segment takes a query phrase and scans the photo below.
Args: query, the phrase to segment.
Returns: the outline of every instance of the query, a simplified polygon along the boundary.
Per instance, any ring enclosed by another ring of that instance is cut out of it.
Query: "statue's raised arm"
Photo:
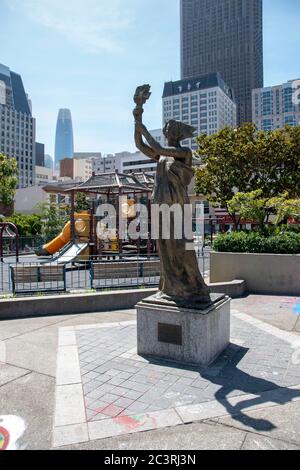
[[[159,161],[159,156],[152,147],[148,145],[143,141],[143,137],[139,127],[142,125],[142,116],[144,111],[143,107],[147,100],[150,98],[151,94],[150,89],[150,85],[144,85],[137,87],[136,91],[134,95],[134,102],[136,103],[136,107],[134,108],[133,113],[135,120],[135,135],[134,133],[136,147],[143,153],[150,158],[156,161]]]
[[[135,119],[135,140],[137,148],[152,159],[159,160],[160,156],[174,157],[173,158],[186,160],[192,156],[191,150],[188,148],[181,147],[180,140],[193,136],[195,130],[194,128],[183,123],[171,120],[166,125],[164,129],[164,134],[168,141],[168,146],[164,147],[154,139],[142,121],[142,116],[144,111],[143,106],[151,96],[150,85],[144,85],[137,87],[134,97],[134,101],[136,106],[133,112]],[[143,140],[143,136],[147,140],[147,145]]]

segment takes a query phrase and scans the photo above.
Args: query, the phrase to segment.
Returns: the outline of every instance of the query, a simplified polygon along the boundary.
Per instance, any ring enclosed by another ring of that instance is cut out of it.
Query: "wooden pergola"
[[[120,197],[132,195],[134,200],[137,194],[151,193],[153,185],[154,179],[150,177],[132,174],[121,173],[117,170],[113,171],[115,172],[98,174],[93,174],[89,180],[79,185],[65,190],[65,193],[70,193],[71,197],[70,217],[71,221],[71,238],[74,243],[75,239],[75,195],[79,193],[83,193],[96,196],[101,195],[106,197],[108,202],[112,197],[118,202]],[[97,235],[96,231],[97,221],[94,216],[95,212],[95,199],[91,211],[91,222],[90,231],[91,245],[97,248]],[[148,197],[148,251],[150,254],[151,248],[151,219],[150,200]],[[122,242],[119,236],[120,219],[118,209],[117,212],[117,238],[119,246],[119,252],[122,253]]]

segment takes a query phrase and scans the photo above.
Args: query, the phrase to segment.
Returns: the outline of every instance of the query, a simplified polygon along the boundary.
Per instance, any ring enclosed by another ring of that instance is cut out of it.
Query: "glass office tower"
[[[68,109],[60,109],[58,115],[56,130],[55,151],[55,167],[58,168],[61,160],[65,158],[73,158],[74,153],[73,132],[72,120],[71,111]]]

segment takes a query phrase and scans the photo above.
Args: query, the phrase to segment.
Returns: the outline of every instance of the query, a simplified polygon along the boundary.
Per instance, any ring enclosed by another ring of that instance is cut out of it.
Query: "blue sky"
[[[134,149],[132,134],[132,96],[136,86],[145,82],[151,84],[153,94],[143,117],[149,128],[161,127],[161,97],[164,81],[180,79],[179,18],[179,0],[0,0],[0,62],[22,75],[24,85],[32,100],[34,116],[37,120],[37,139],[46,144],[46,152],[53,155],[56,119],[59,107],[68,107],[72,110],[75,146],[75,151],[100,151],[108,153]],[[265,84],[271,85],[290,79],[300,78],[300,27],[300,0],[264,0],[264,40]]]

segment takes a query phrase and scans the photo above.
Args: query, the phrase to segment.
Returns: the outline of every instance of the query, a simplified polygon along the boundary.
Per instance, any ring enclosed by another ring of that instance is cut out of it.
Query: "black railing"
[[[103,257],[91,260],[65,264],[59,264],[50,260],[41,262],[34,261],[28,257],[28,261],[0,263],[0,297],[8,294],[21,295],[38,295],[65,292],[72,293],[111,290],[130,288],[154,287],[159,285],[159,257],[153,257],[130,255],[121,255],[108,260]],[[209,274],[209,252],[199,252],[198,257],[200,271],[206,279]]]
[[[34,237],[25,237],[23,236],[19,237],[19,253],[24,255],[33,253],[41,246],[45,243],[45,239],[41,236],[38,235]],[[15,237],[10,238],[6,237],[3,240],[3,253],[4,257],[15,256],[16,250],[16,245],[17,241]]]

